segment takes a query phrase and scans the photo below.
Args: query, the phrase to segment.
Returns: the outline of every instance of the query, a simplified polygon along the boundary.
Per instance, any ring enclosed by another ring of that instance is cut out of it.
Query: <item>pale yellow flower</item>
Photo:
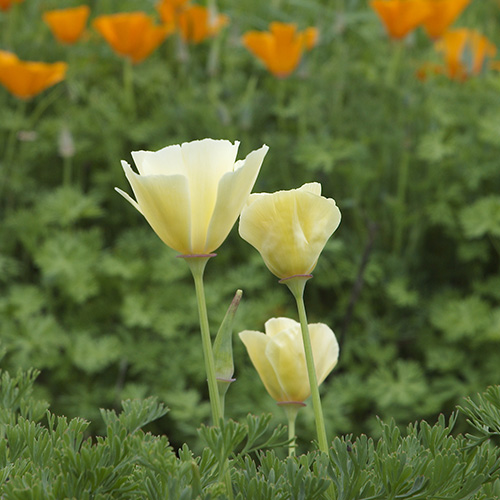
[[[122,161],[122,165],[128,180],[135,194],[136,200],[121,190],[117,189],[145,218],[165,244],[185,255],[209,254],[221,245],[229,233],[240,213],[253,187],[268,147],[264,145],[259,149],[250,153],[245,160],[235,161],[239,144],[223,140],[205,139],[166,147],[156,152],[145,151],[131,152],[139,173],[135,173],[127,162]]]
[[[239,227],[240,235],[260,252],[268,268],[281,279],[289,278],[293,276],[310,274],[316,265],[319,256],[327,241],[340,223],[341,214],[334,200],[321,196],[321,185],[317,183],[308,183],[297,189],[272,193],[259,193],[250,195],[241,215]]]
[[[247,330],[240,333],[240,338],[246,346],[249,356],[269,394],[279,403],[301,403],[310,396],[310,386],[307,371],[300,323],[288,318],[272,318],[265,323],[265,333]],[[339,347],[334,333],[327,325],[320,323],[308,324],[310,333],[316,375],[319,386],[337,364],[339,352]]]

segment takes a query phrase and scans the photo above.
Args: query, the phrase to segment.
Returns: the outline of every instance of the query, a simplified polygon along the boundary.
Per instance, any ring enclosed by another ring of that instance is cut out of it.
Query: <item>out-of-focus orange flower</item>
[[[445,60],[446,73],[450,78],[464,81],[470,76],[480,74],[484,69],[489,59],[494,57],[497,50],[494,44],[489,41],[485,36],[474,30],[464,28],[448,31],[435,45],[436,49],[444,54]]]
[[[460,14],[467,6],[471,0],[426,0],[431,11],[429,15],[423,20],[423,25],[430,38],[435,39],[441,37]]]
[[[20,3],[24,1],[25,0],[0,0],[0,10],[5,11],[9,10],[12,6],[12,5],[16,3]]]
[[[158,12],[163,23],[169,25],[173,24],[177,24],[177,18],[180,13],[186,6],[188,0],[160,0],[156,5],[156,9]]]
[[[370,4],[379,16],[385,27],[390,37],[394,39],[401,39],[420,25],[432,12],[428,0],[371,0]]]
[[[80,39],[86,26],[87,20],[90,13],[90,9],[86,4],[75,8],[60,9],[43,12],[43,19],[49,27],[55,38],[60,42],[68,44],[72,44]]]
[[[297,28],[295,24],[275,22],[270,24],[270,32],[250,31],[244,34],[242,40],[245,47],[249,50],[259,59],[263,62],[268,70],[277,77],[284,78],[290,75],[296,68],[300,62],[304,50],[311,50],[317,42],[318,36],[318,31],[315,27],[310,27],[301,32],[297,32]]]
[[[15,96],[22,99],[28,99],[38,94],[47,88],[63,80],[65,76],[67,68],[67,64],[63,62],[49,63],[22,61],[16,55],[5,51],[0,51],[0,83],[8,89]]]
[[[212,15],[208,8],[198,5],[192,5],[182,9],[178,13],[176,22],[182,38],[185,42],[198,43],[216,35],[222,28],[228,24],[229,20],[228,16],[222,14]]]
[[[167,26],[158,26],[154,25],[152,18],[145,13],[140,12],[121,13],[109,15],[103,15],[94,19],[93,25],[97,31],[101,34],[116,53],[129,58],[134,63],[140,63],[150,55],[162,42],[173,31],[173,27]]]

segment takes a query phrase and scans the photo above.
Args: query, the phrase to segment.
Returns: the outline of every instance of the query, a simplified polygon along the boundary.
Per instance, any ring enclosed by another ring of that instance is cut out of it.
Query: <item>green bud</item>
[[[234,367],[233,358],[232,342],[233,324],[234,318],[242,296],[242,291],[238,289],[230,305],[222,322],[214,342],[213,350],[214,350],[215,369],[219,392],[220,397],[223,398],[231,382],[233,382]]]

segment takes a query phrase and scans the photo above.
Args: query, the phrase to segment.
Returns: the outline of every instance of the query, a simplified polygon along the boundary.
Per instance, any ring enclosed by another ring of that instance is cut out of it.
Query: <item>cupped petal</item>
[[[264,193],[250,195],[247,205],[243,209],[240,220],[239,229],[240,235],[260,252],[266,264],[273,273],[281,279],[300,274],[309,274],[314,268],[321,252],[328,239],[340,223],[340,212],[333,199],[322,197],[308,191],[307,185],[299,189],[288,191],[280,191],[272,194]],[[310,187],[318,189],[313,182]]]
[[[226,238],[236,221],[252,190],[261,167],[263,160],[269,148],[264,144],[260,149],[250,152],[243,162],[238,161],[234,166],[234,171],[227,172],[223,175],[218,184],[216,192],[216,201],[209,223],[206,239],[204,243],[207,253],[212,251],[220,246]]]
[[[183,254],[191,254],[191,244],[190,199],[187,178],[181,175],[163,176],[158,175],[142,176],[135,173],[126,162],[121,162],[126,175],[133,190],[141,212],[153,229],[164,243]]]
[[[314,194],[318,196],[321,196],[322,191],[322,187],[320,183],[316,182],[309,182],[311,183],[306,183],[297,189],[299,191],[305,191]]]
[[[426,0],[431,10],[428,16],[424,19],[423,24],[427,33],[431,38],[436,39],[442,36],[465,8],[467,7],[471,0]]]
[[[265,355],[266,348],[270,340],[268,336],[261,332],[247,330],[239,333],[239,336],[246,348],[250,358],[270,396],[277,401],[282,401],[283,395],[280,384],[273,367]]]
[[[326,324],[321,323],[309,324],[309,331],[311,340],[314,362],[318,385],[320,385],[337,364],[339,353],[339,346],[335,334]]]
[[[265,322],[265,333],[270,337],[272,337],[284,330],[295,328],[298,326],[300,329],[300,323],[292,319],[283,317],[276,318],[272,318]]]
[[[135,164],[138,170],[141,175],[186,175],[186,168],[180,145],[171,145],[156,151],[136,151],[131,153]]]
[[[229,141],[221,140],[205,139],[182,144],[181,150],[189,182],[189,187],[191,199],[192,242],[193,250],[197,253],[209,253],[220,245],[227,234],[212,248],[207,247],[207,236],[210,224],[220,189],[219,183],[224,174],[233,170],[239,145],[239,141],[233,144]],[[230,207],[226,207],[227,213],[231,216]],[[236,220],[238,213],[233,219]]]
[[[281,390],[284,397],[280,402],[289,401],[302,402],[310,396],[310,388],[306,365],[303,343],[301,334],[300,325],[278,332],[268,343],[266,349],[266,357],[269,361],[277,375]]]
[[[257,57],[268,65],[275,59],[275,51],[274,38],[271,33],[252,30],[244,34],[242,38],[243,45]]]

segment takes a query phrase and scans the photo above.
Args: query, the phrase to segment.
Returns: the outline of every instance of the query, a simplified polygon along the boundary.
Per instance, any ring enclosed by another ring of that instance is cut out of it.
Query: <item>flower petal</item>
[[[280,332],[276,335],[272,337],[266,348],[266,356],[273,367],[276,374],[285,398],[279,402],[288,401],[302,402],[310,396],[310,388],[306,365],[305,356],[301,333],[299,323],[294,327]]]
[[[237,162],[234,166],[234,171],[228,172],[221,178],[217,188],[217,199],[209,224],[205,245],[207,253],[220,246],[230,232],[249,196],[260,170],[264,158],[269,148],[265,145],[259,149],[251,152],[243,162]]]
[[[281,387],[275,372],[271,364],[265,355],[266,347],[270,340],[268,336],[261,332],[247,330],[239,333],[239,336],[246,348],[252,362],[269,394],[277,401],[282,401],[284,396],[282,392]]]
[[[300,329],[300,323],[292,319],[283,317],[277,318],[272,318],[268,320],[265,324],[265,332],[270,338],[282,331],[299,326]]]
[[[280,191],[272,194],[264,193],[250,195],[248,202],[244,208],[240,219],[239,230],[241,237],[258,249],[270,270],[281,279],[300,274],[309,274],[314,268],[321,252],[328,239],[340,223],[340,212],[334,200],[319,196],[309,191],[319,189],[314,182],[299,189],[288,191]]]
[[[172,145],[164,148],[158,151],[136,151],[131,153],[138,170],[141,175],[185,175],[186,171],[180,145]]]
[[[122,162],[122,166],[134,192],[141,212],[154,230],[164,243],[183,254],[191,254],[191,246],[190,199],[187,178],[181,175],[163,176],[159,175],[141,176],[135,173],[126,162]]]
[[[339,348],[335,333],[325,324],[321,323],[309,324],[309,330],[311,341],[314,361],[318,385],[320,385],[337,364],[339,353]]]

